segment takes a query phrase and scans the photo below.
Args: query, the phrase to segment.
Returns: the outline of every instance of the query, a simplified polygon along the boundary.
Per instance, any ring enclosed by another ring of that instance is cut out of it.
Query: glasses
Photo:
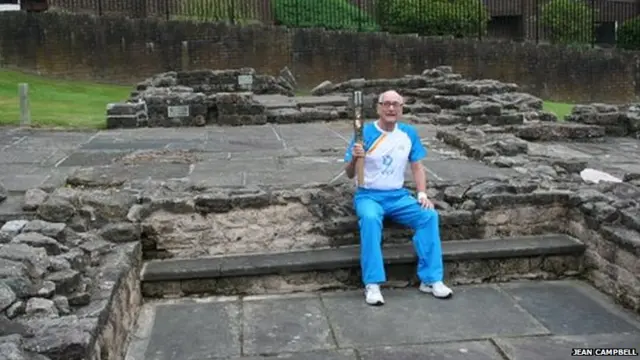
[[[380,102],[379,104],[386,108],[390,108],[392,105],[394,108],[398,108],[404,105],[402,104],[404,103],[397,102]]]

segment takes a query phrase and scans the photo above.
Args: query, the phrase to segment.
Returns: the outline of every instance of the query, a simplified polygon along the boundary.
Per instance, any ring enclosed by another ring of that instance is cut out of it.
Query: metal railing
[[[489,38],[580,46],[617,47],[628,49],[640,49],[640,0],[452,0],[346,0],[49,0],[52,11],[90,12],[99,15],[116,15],[137,18],[159,17],[168,20],[186,20],[202,22],[228,22],[236,24],[257,24],[285,26],[295,28],[317,27],[333,30],[371,31],[384,31],[394,33],[416,33],[421,35],[484,39]]]

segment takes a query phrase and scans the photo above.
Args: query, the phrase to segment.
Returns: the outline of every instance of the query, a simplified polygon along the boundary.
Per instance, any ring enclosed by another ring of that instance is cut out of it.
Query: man
[[[351,180],[355,174],[355,158],[366,156],[364,162],[364,185],[356,190],[354,198],[354,207],[359,220],[360,231],[362,280],[365,286],[365,302],[371,305],[384,305],[384,299],[380,290],[380,284],[386,281],[381,245],[383,218],[386,216],[415,230],[413,242],[418,258],[417,274],[421,282],[419,290],[433,295],[438,298],[448,298],[452,296],[452,290],[443,283],[443,263],[439,231],[438,215],[426,194],[426,175],[420,161],[426,156],[426,152],[414,127],[405,123],[399,123],[398,119],[402,115],[404,102],[402,97],[395,91],[391,90],[379,95],[377,107],[379,120],[365,124],[363,131],[363,144],[356,144],[353,138],[345,155],[346,173]],[[407,163],[410,163],[417,190],[417,199],[404,186],[404,176]]]

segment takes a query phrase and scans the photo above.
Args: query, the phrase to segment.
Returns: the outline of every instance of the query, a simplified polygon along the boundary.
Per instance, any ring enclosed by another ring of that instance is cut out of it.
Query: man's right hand
[[[355,158],[363,157],[365,156],[365,152],[362,144],[360,143],[355,143],[352,149],[352,156]]]

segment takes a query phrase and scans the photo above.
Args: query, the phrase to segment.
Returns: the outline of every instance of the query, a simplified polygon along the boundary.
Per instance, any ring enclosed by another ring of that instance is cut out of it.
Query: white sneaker
[[[379,306],[384,304],[384,300],[380,290],[380,286],[377,284],[369,284],[365,286],[365,299],[366,303],[370,305]]]
[[[452,290],[448,287],[441,281],[439,281],[432,284],[421,283],[419,287],[419,291],[426,293],[430,293],[436,297],[445,299],[450,298],[453,294]]]

